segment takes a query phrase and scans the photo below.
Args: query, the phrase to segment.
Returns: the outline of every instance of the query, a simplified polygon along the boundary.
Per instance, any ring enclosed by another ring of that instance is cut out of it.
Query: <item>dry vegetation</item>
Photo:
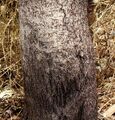
[[[109,113],[111,111],[111,115],[115,113],[115,107],[113,107],[113,109],[114,110],[109,110],[109,112],[103,113],[104,112],[109,109],[109,107],[115,104],[115,1],[113,0],[100,0],[96,5],[94,9],[95,19],[95,20],[91,26],[91,28],[93,32],[93,39],[96,55],[96,63],[97,73],[98,89],[98,93],[99,101],[98,99],[99,107],[99,114],[102,115],[111,117],[106,120],[115,120],[115,119],[113,116],[109,115]]]
[[[23,89],[22,84],[24,82],[22,82],[21,67],[20,55],[19,36],[19,28],[18,9],[18,1],[14,0],[0,0],[0,120],[8,120],[10,117],[11,116],[15,118],[16,117],[19,115],[20,115],[22,108],[20,107],[24,104],[21,104],[22,100]],[[17,116],[14,116],[15,115]]]
[[[20,115],[21,115],[23,103],[23,98],[22,100],[23,94],[23,81],[21,70],[20,52],[19,39],[19,32],[18,5],[18,1],[16,0],[0,0],[0,120],[18,120]],[[115,1],[113,0],[95,0],[95,4],[91,4],[91,8],[93,8],[93,12],[90,13],[89,18],[91,25],[91,29],[93,32],[93,39],[96,55],[96,63],[97,73],[98,89],[97,87],[99,97],[98,101],[99,111],[98,109],[99,115],[99,119],[102,120],[115,120],[114,116],[110,115],[115,113],[115,101]],[[114,106],[110,109],[109,108],[110,106]],[[109,118],[106,117],[109,116]]]

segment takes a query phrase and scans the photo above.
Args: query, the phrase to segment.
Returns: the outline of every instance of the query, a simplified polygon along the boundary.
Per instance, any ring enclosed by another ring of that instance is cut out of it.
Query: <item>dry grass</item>
[[[20,56],[19,35],[19,29],[18,10],[18,4],[17,0],[0,0],[0,118],[1,120],[4,116],[4,119],[5,120],[5,118],[8,119],[6,116],[11,117],[6,114],[8,112],[6,111],[15,112],[13,113],[17,115],[20,113],[21,109],[16,102],[19,101],[22,96],[23,92],[22,81],[21,65]],[[5,99],[2,99],[3,98]]]
[[[91,28],[93,32],[93,40],[95,48],[96,56],[97,75],[98,87],[99,105],[99,114],[103,114],[108,108],[110,106],[114,104],[115,104],[115,1],[113,0],[100,0],[96,5],[94,9],[95,20],[91,26]],[[113,118],[108,118],[108,120],[115,120],[115,118],[111,117]],[[115,113],[115,110],[114,111]]]
[[[18,1],[16,0],[0,0],[0,107],[0,120],[10,119],[10,116],[11,118],[16,120],[20,118],[17,117],[20,116],[22,108],[21,108],[23,100],[22,99],[23,93],[23,89],[22,85],[23,85],[22,79],[23,81],[21,70],[20,52],[19,39],[19,29],[18,8]],[[103,112],[107,110],[111,105],[115,104],[115,1],[113,0],[97,0],[98,2],[94,4],[93,3],[94,8],[94,12],[90,16],[91,29],[93,32],[93,40],[95,48],[96,56],[97,79],[98,83],[98,94],[99,98],[98,102],[99,110],[99,119],[102,120],[115,120],[114,118],[103,118]]]

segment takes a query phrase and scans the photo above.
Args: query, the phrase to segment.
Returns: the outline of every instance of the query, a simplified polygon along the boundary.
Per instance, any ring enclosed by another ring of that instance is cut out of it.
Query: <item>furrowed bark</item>
[[[24,109],[24,120],[97,120],[97,101],[96,88],[95,71],[95,67],[93,57],[93,47],[89,29],[87,15],[87,0],[25,0],[20,0],[20,28],[21,34],[22,56],[22,61],[24,73],[25,102],[26,105]]]

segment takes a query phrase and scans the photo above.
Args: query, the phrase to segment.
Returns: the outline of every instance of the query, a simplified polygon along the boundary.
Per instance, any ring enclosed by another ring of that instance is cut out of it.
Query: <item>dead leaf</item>
[[[103,116],[107,118],[110,117],[112,117],[115,113],[115,104],[111,106],[110,107],[107,111],[106,110],[103,114]]]

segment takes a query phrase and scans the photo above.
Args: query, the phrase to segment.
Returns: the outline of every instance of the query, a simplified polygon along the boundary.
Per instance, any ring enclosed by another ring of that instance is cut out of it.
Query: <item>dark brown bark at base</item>
[[[88,25],[87,14],[87,2],[84,0],[70,0],[66,1],[62,0],[45,0],[41,1],[35,0],[20,0],[20,25],[22,40],[23,60],[22,60],[24,72],[25,103],[26,105],[24,109],[24,120],[97,120],[97,102],[95,74],[95,68],[93,60],[93,52],[90,34]]]

